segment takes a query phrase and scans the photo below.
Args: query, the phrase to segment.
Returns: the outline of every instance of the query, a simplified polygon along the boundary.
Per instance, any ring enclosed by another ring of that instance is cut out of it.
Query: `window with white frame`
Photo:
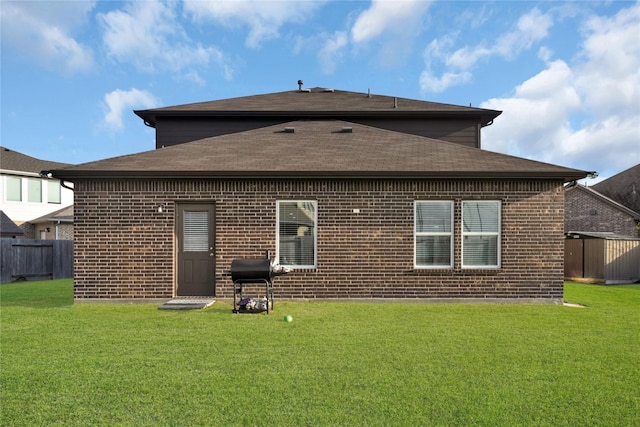
[[[12,176],[5,176],[6,188],[6,201],[13,201],[18,202],[22,201],[22,180],[20,177]]]
[[[60,181],[54,180],[48,180],[47,183],[47,202],[51,204],[61,204],[61,186]]]
[[[416,268],[451,268],[453,264],[453,201],[416,201],[414,217],[415,221],[415,228],[414,245],[415,259],[414,263]]]
[[[42,182],[40,179],[32,178],[27,178],[27,198],[28,202],[38,203],[42,203]]]
[[[500,265],[501,215],[501,205],[500,201],[462,201],[462,267],[471,268],[498,268]]]
[[[317,201],[277,201],[277,260],[282,265],[297,268],[315,268],[316,264],[317,242]]]

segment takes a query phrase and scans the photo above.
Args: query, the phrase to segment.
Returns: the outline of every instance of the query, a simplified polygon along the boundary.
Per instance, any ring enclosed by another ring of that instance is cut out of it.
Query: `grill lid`
[[[253,282],[257,282],[270,281],[275,276],[281,275],[289,273],[291,269],[275,263],[275,261],[267,258],[259,258],[257,259],[234,259],[231,264],[231,277],[232,281]]]

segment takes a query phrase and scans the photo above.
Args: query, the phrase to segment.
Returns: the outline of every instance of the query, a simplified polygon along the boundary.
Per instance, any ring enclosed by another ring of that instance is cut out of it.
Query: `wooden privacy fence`
[[[18,280],[33,280],[56,279],[73,277],[73,240],[44,240],[24,239],[2,238],[0,245],[0,283],[6,283]]]

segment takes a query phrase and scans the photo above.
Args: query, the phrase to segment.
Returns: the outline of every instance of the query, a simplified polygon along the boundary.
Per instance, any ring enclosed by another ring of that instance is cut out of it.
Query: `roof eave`
[[[396,110],[376,111],[363,110],[359,111],[348,110],[344,111],[335,110],[327,111],[273,111],[215,110],[175,111],[134,110],[135,114],[139,116],[147,126],[155,127],[157,123],[157,117],[191,117],[195,118],[208,117],[270,117],[303,118],[329,118],[370,117],[381,118],[385,117],[404,118],[422,117],[427,118],[453,118],[458,119],[462,117],[479,118],[483,126],[488,125],[503,112],[495,110],[463,111],[400,111]]]
[[[78,180],[127,179],[265,179],[364,179],[435,179],[442,180],[461,179],[465,180],[474,179],[484,179],[549,180],[567,182],[585,178],[588,174],[582,171],[556,172],[533,172],[511,171],[494,172],[476,171],[377,171],[221,171],[122,171],[110,170],[106,171],[84,170],[55,170],[51,172],[55,178],[71,181]]]

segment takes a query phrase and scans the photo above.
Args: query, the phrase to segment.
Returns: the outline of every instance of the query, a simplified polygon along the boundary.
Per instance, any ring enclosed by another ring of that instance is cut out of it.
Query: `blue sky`
[[[1,59],[1,145],[45,160],[80,163],[154,149],[154,130],[145,126],[132,110],[297,89],[296,81],[303,79],[306,87],[323,87],[503,110],[493,125],[483,130],[483,149],[600,173],[600,180],[640,163],[640,3],[625,1],[278,1],[132,1],[1,1],[0,6],[2,46]]]

